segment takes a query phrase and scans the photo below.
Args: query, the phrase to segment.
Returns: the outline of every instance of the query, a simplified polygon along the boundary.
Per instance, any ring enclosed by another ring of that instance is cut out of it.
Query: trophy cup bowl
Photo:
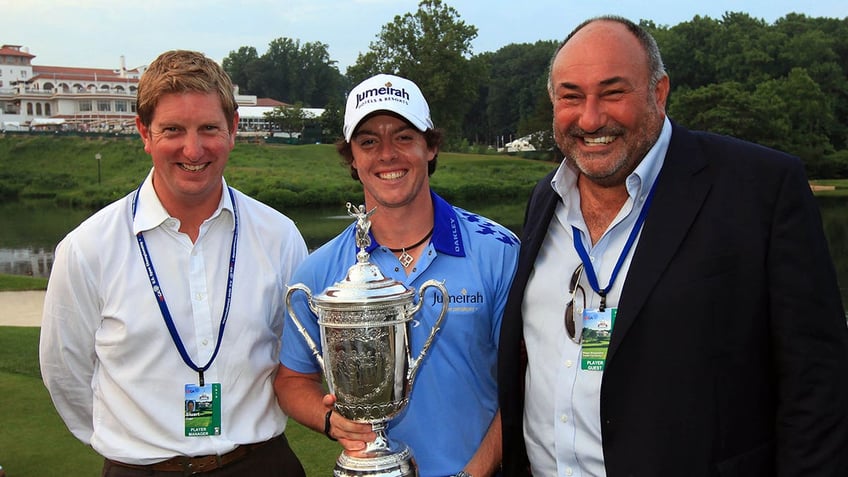
[[[326,289],[321,295],[313,297],[311,290],[301,283],[289,287],[286,294],[286,303],[290,316],[315,356],[324,374],[330,393],[336,396],[335,411],[348,419],[371,424],[377,438],[367,444],[366,449],[353,455],[343,452],[336,461],[334,477],[410,477],[419,475],[412,450],[403,443],[388,438],[386,424],[406,407],[419,365],[429,349],[447,311],[447,290],[441,282],[429,279],[419,287],[417,304],[413,302],[415,291],[394,280],[386,278],[376,265],[370,263],[365,249],[370,242],[367,231],[370,224],[361,205],[358,213],[352,213],[348,203],[349,213],[358,218],[357,233],[357,263],[350,268],[345,279]],[[428,288],[437,288],[442,294],[442,309],[419,353],[413,359],[409,345],[409,324],[424,302],[424,294]],[[310,310],[318,317],[321,345],[320,351],[291,306],[292,295],[298,291],[305,293]]]

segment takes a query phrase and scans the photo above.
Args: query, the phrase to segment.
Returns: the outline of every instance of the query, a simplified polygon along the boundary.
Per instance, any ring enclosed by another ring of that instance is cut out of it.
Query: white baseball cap
[[[358,125],[366,116],[377,111],[387,111],[395,113],[406,119],[415,127],[422,132],[433,127],[428,104],[422,93],[416,84],[407,79],[393,75],[385,74],[378,74],[365,80],[352,89],[347,99],[344,120],[343,132],[345,141],[349,142]]]

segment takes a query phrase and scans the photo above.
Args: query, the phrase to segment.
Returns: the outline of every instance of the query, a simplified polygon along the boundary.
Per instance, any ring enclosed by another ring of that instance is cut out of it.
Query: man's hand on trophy
[[[323,399],[323,403],[327,411],[325,415],[325,423],[324,432],[327,437],[340,443],[348,454],[354,455],[359,451],[366,449],[366,443],[374,441],[377,436],[370,424],[353,421],[346,418],[334,411],[335,396],[331,394],[326,394]]]

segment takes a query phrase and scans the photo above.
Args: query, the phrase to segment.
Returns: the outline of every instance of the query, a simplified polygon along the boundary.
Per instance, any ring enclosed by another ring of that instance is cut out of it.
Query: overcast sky
[[[0,0],[3,22],[0,32],[0,43],[28,47],[36,65],[119,68],[121,55],[129,68],[148,64],[161,52],[176,48],[197,50],[220,62],[231,52],[243,46],[254,46],[262,56],[271,40],[282,37],[308,42],[327,43],[331,58],[343,73],[380,33],[382,26],[393,21],[393,17],[417,10],[418,0],[193,0],[147,0],[132,2],[115,0]],[[559,40],[585,18],[608,13],[622,15],[632,20],[649,19],[660,25],[672,26],[700,15],[718,19],[726,12],[743,12],[770,23],[792,12],[814,17],[848,18],[848,2],[844,0],[704,0],[700,1],[658,0],[446,0],[447,4],[455,8],[463,21],[478,27],[478,35],[473,44],[475,54],[494,50],[511,43],[530,43],[540,40]]]

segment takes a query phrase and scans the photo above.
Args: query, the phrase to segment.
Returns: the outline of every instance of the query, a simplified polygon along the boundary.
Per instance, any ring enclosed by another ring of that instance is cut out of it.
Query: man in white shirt
[[[154,167],[138,189],[93,215],[65,237],[57,247],[44,306],[40,348],[41,373],[57,410],[72,433],[105,457],[103,476],[191,474],[215,471],[215,475],[302,476],[305,472],[284,437],[287,417],[277,405],[273,387],[284,317],[284,285],[307,254],[303,239],[291,219],[228,186],[222,174],[234,144],[238,115],[231,81],[220,66],[199,52],[169,51],[157,57],[139,81],[136,124]]]

